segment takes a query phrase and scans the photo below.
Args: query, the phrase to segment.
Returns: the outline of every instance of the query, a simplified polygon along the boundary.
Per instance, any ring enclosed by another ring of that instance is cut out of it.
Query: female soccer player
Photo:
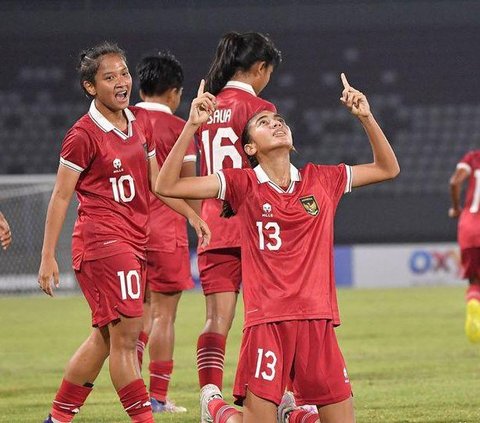
[[[105,360],[108,356],[111,379],[125,410],[133,422],[154,422],[148,394],[140,374],[136,352],[136,343],[141,329],[145,280],[145,250],[148,234],[148,195],[158,172],[150,124],[146,111],[128,106],[132,83],[124,52],[115,44],[105,43],[87,50],[80,55],[79,70],[81,86],[87,95],[93,99],[88,113],[78,120],[67,133],[62,145],[59,170],[47,213],[43,248],[38,280],[42,290],[49,295],[53,294],[52,280],[55,286],[59,285],[58,267],[55,257],[55,248],[73,192],[76,191],[79,201],[78,216],[72,238],[72,258],[77,280],[91,308],[93,329],[91,334],[75,353],[66,367],[63,380],[54,400],[50,415],[45,422],[71,422],[89,394]],[[205,226],[185,202],[175,203],[194,222],[198,231],[206,231]]]
[[[202,176],[211,175],[222,169],[249,167],[240,139],[244,127],[251,116],[261,110],[276,110],[274,105],[257,97],[269,82],[270,76],[281,60],[281,55],[269,38],[256,32],[242,33],[231,32],[224,35],[220,41],[213,61],[206,77],[206,86],[208,91],[216,96],[217,106],[216,113],[198,127],[198,133],[200,153],[200,170]],[[212,198],[202,201],[202,217],[208,224],[214,235],[207,248],[202,247],[198,249],[198,264],[202,288],[206,299],[206,321],[197,343],[197,365],[200,388],[209,383],[222,387],[226,339],[234,318],[236,302],[242,277],[240,243],[240,220],[236,217],[226,220],[220,217],[223,204],[220,199]]]
[[[0,211],[0,241],[1,247],[5,250],[8,248],[11,243],[12,239],[11,231],[8,222],[2,213]]]
[[[449,217],[454,218],[459,217],[458,228],[458,240],[461,252],[462,276],[470,281],[466,294],[467,308],[466,312],[465,331],[467,338],[472,342],[480,342],[480,150],[474,150],[467,153],[458,163],[455,171],[450,180],[450,191],[452,206],[449,211]],[[460,199],[462,187],[468,179],[468,184],[463,211],[460,205]]]
[[[153,411],[174,413],[187,411],[184,407],[177,406],[167,397],[169,382],[173,370],[174,326],[178,303],[183,291],[194,287],[194,283],[191,277],[189,252],[185,218],[173,211],[151,193],[150,198],[150,236],[147,246],[147,287],[149,291],[150,313],[144,315],[144,327],[138,345],[140,363],[143,350],[149,335],[150,377],[150,393]],[[185,124],[185,120],[173,115],[180,103],[182,93],[183,73],[181,65],[173,55],[168,53],[143,58],[137,66],[137,72],[140,84],[140,96],[143,101],[136,106],[146,109],[152,125],[158,164],[161,165],[178,138]],[[192,138],[190,147],[183,160],[182,176],[196,176],[196,156],[194,143]],[[196,209],[200,205],[192,204]]]
[[[202,387],[202,422],[237,422],[276,422],[277,411],[288,380],[292,380],[293,391],[299,404],[317,404],[319,415],[309,415],[307,411],[282,406],[279,410],[279,421],[299,422],[320,420],[329,423],[355,422],[350,384],[344,361],[336,340],[334,326],[340,324],[334,279],[333,258],[333,229],[335,210],[342,195],[357,187],[393,178],[400,172],[396,156],[372,114],[365,95],[350,86],[342,73],[343,90],[341,101],[360,120],[368,136],[373,154],[373,163],[354,166],[325,166],[309,164],[299,171],[290,162],[290,152],[293,147],[290,129],[280,115],[269,110],[257,112],[247,123],[242,138],[245,151],[251,161],[253,169],[224,169],[206,177],[180,178],[182,160],[192,135],[202,123],[214,117],[217,110],[215,96],[204,92],[204,81],[200,85],[197,98],[193,100],[189,118],[177,143],[164,163],[157,180],[156,189],[163,195],[185,198],[217,198],[228,200],[241,223],[243,290],[245,308],[243,336],[234,389],[237,403],[244,406],[243,416],[223,402],[219,389],[212,384]]]

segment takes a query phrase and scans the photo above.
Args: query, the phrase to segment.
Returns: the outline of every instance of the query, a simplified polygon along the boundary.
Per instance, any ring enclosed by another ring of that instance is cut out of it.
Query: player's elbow
[[[383,170],[382,175],[382,179],[384,180],[388,180],[395,179],[400,173],[400,167],[397,161],[394,164]]]

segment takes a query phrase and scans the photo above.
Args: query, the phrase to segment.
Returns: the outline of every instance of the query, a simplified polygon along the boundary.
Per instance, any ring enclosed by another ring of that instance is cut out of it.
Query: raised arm
[[[188,146],[196,131],[202,123],[206,122],[215,109],[215,98],[212,94],[203,91],[205,83],[202,79],[198,91],[197,96],[192,102],[189,117],[176,143],[170,152],[161,168],[156,182],[155,189],[156,193],[162,196],[189,199],[199,199],[214,198],[217,196],[220,185],[216,175],[212,175],[201,177],[181,177],[181,173],[183,161]]]
[[[365,95],[359,91],[350,86],[343,72],[341,78],[343,86],[341,101],[350,111],[355,116],[359,119],[364,128],[369,140],[372,149],[373,157],[373,162],[366,164],[352,166],[352,187],[357,187],[384,181],[395,177],[400,173],[400,168],[394,152],[383,132],[373,116],[371,112],[369,104]]]
[[[61,165],[58,170],[56,181],[49,204],[46,218],[40,268],[38,275],[38,282],[42,290],[48,295],[53,296],[52,281],[56,288],[59,286],[59,272],[58,265],[55,258],[55,250],[59,237],[74,190],[80,174]]]
[[[452,205],[448,212],[449,217],[454,218],[458,217],[461,213],[462,209],[460,205],[460,199],[463,182],[468,178],[469,174],[465,168],[461,167],[457,167],[457,168],[451,177],[449,183],[451,202]]]

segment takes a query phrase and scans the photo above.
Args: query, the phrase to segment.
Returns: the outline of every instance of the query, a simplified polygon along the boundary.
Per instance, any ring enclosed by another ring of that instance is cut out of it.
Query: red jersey
[[[153,251],[174,252],[177,246],[188,246],[188,241],[186,225],[186,219],[181,215],[174,211],[160,200],[150,192],[150,235],[146,250]],[[177,140],[185,124],[184,120],[172,114],[171,110],[168,106],[157,103],[147,102],[143,102],[136,105],[139,107],[146,109],[152,125],[152,131],[156,149],[157,161],[161,168],[167,156]],[[184,158],[184,162],[189,161],[196,161],[196,154],[193,140]]]
[[[135,107],[124,109],[128,122],[128,135],[122,132],[108,121],[98,110],[93,101],[87,114],[80,118],[67,133],[63,141],[60,157],[60,164],[81,174],[75,188],[79,202],[78,213],[72,237],[72,256],[74,269],[79,269],[82,260],[93,260],[127,252],[133,252],[143,258],[148,237],[148,223],[149,215],[148,198],[149,192],[148,169],[148,158],[155,157],[155,147],[151,137],[151,127],[146,111]]]
[[[335,285],[333,256],[334,218],[337,206],[342,194],[351,190],[351,167],[343,164],[336,166],[324,166],[308,164],[300,172],[291,164],[291,185],[285,190],[272,182],[260,166],[253,169],[228,169],[218,172],[220,183],[219,198],[229,200],[241,223],[243,292],[245,308],[244,322],[246,327],[269,322],[310,319],[331,319],[336,325],[340,324]]]
[[[468,172],[469,176],[468,185],[466,193],[464,206],[458,224],[458,240],[461,249],[465,249],[475,247],[480,247],[480,150],[474,150],[466,154],[457,165],[457,168],[463,168]]]
[[[258,97],[250,85],[236,81],[229,81],[216,97],[217,109],[207,122],[199,128],[200,170],[202,176],[209,175],[223,169],[236,168],[251,168],[240,139],[244,128],[250,118],[257,113],[264,110],[277,111],[274,105]],[[222,201],[215,199],[208,199],[202,201],[202,217],[207,223],[212,233],[212,238],[210,244],[201,250],[224,248],[239,247],[240,243],[239,219],[235,216],[227,220],[220,217],[222,209]]]

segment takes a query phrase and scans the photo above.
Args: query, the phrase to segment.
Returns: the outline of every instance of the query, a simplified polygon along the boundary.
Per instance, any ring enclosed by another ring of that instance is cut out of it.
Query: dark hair
[[[281,61],[281,53],[267,36],[256,32],[249,32],[241,34],[236,32],[229,32],[222,37],[217,47],[214,59],[208,72],[205,78],[206,82],[206,90],[216,96],[238,70],[248,71],[257,61],[264,61],[268,65],[273,65],[274,69]]]
[[[142,92],[148,96],[161,95],[169,89],[174,88],[180,89],[182,87],[184,78],[182,67],[179,61],[169,52],[160,52],[155,56],[148,56],[143,58],[136,67],[136,71],[140,82],[140,88]]]
[[[101,62],[102,56],[110,54],[117,54],[127,63],[125,51],[118,46],[117,44],[106,41],[88,49],[82,51],[79,55],[79,60],[77,68],[79,74],[81,87],[88,97],[92,97],[86,90],[84,86],[85,81],[95,84],[95,77]]]
[[[255,117],[263,111],[257,111],[254,115],[250,117],[243,129],[241,137],[242,147],[243,147],[250,142],[250,134],[249,130],[250,128],[250,124]],[[228,201],[224,200],[222,205],[222,209],[220,217],[229,218],[235,215],[237,213],[233,209]],[[247,155],[247,158],[251,167],[254,168],[259,164],[257,158],[254,156]]]

